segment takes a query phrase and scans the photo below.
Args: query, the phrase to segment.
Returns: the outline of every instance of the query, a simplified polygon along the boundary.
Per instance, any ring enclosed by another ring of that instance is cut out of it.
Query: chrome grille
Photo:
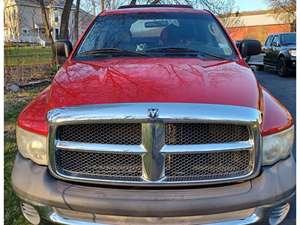
[[[192,185],[222,183],[247,180],[257,175],[260,169],[259,152],[261,138],[259,133],[260,121],[260,113],[255,109],[245,107],[195,104],[180,104],[149,103],[145,104],[120,104],[97,106],[73,107],[53,110],[47,115],[50,126],[49,147],[50,172],[57,177],[72,181],[106,184],[139,185]],[[157,109],[159,118],[148,118],[149,109]]]
[[[69,151],[58,149],[56,152],[56,162],[58,166],[58,170],[60,173],[67,174],[73,176],[88,177],[92,177],[98,179],[111,179],[116,180],[120,179],[131,180],[139,180],[142,174],[142,161],[140,155],[128,154],[101,153],[89,152]]]
[[[196,144],[203,144],[224,143],[241,141],[245,141],[249,140],[249,132],[246,126],[222,124],[208,124],[196,123],[198,124],[192,123],[178,123],[174,124],[165,124],[165,135],[166,141],[165,139],[166,144],[173,145]]]
[[[112,124],[108,123],[106,124],[83,124],[69,125],[61,126],[58,130],[59,139],[63,141],[68,141],[89,143],[112,144],[117,144],[136,145],[141,143],[141,124],[135,123],[114,123]]]
[[[249,151],[240,151],[236,152],[213,152],[205,153],[185,154],[187,153],[179,154],[168,154],[165,158],[165,174],[168,181],[179,181],[200,180],[221,179],[242,176],[249,173],[251,170],[251,155]]]

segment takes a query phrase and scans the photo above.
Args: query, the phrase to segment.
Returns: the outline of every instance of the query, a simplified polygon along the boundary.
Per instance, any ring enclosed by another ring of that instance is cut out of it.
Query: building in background
[[[4,0],[4,34],[5,42],[34,43],[39,43],[48,42],[45,26],[42,13],[41,8],[37,0]],[[50,26],[54,40],[58,39],[60,31],[60,27],[61,17],[63,9],[64,4],[64,0],[45,0],[45,5],[48,12]],[[80,10],[79,17],[79,33],[83,32],[93,18],[93,15],[88,13],[83,10]],[[75,42],[74,25],[75,27],[75,5],[71,12],[69,22],[69,27],[70,41]]]
[[[271,10],[258,10],[260,11],[255,11],[236,13],[224,16],[227,21],[233,21],[227,25],[225,25],[231,36],[235,40],[242,40],[247,38],[251,38],[259,40],[263,43],[266,39],[269,34],[276,33],[285,32],[289,32],[293,30],[293,20],[286,12],[280,11],[282,12]]]

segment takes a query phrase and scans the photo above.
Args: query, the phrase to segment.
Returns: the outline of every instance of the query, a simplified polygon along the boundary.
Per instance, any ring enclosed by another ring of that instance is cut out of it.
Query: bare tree
[[[74,27],[75,33],[75,40],[77,41],[79,37],[79,22],[80,6],[80,0],[77,0],[76,4],[75,19],[75,29]]]
[[[50,24],[49,25],[48,15],[45,5],[44,0],[36,0],[39,2],[41,9],[45,26],[47,35],[50,41],[52,52],[52,60],[54,64],[56,57],[56,51],[53,38],[51,31]]]
[[[7,37],[9,41],[16,41],[18,32],[18,17],[17,13],[15,9],[11,10],[7,7],[7,3],[5,1],[5,5],[4,14],[5,12],[4,20],[5,28],[9,30],[10,37]]]
[[[296,31],[296,0],[268,0],[270,6],[277,14],[277,18],[284,21],[285,22],[290,24],[291,26],[291,31]]]
[[[239,10],[236,6],[234,0],[228,0],[224,6],[218,13],[218,15],[221,20],[223,24],[226,28],[233,27],[240,27],[244,25],[242,20],[241,19],[240,15]]]
[[[69,19],[72,7],[73,1],[74,0],[65,0],[65,2],[62,14],[60,28],[60,38],[63,39],[68,39],[69,31]]]
[[[102,12],[105,8],[105,0],[101,0],[101,10]]]
[[[140,4],[150,4],[185,4],[192,5],[197,8],[205,8],[217,15],[223,15],[224,13],[224,7],[228,9],[229,4],[231,6],[232,6],[232,2],[235,2],[232,0],[146,0],[148,1],[142,0],[131,0],[130,3],[131,5]]]

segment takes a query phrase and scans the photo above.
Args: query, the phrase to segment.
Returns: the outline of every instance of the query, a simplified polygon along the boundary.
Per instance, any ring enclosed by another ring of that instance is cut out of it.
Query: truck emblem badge
[[[148,109],[148,116],[153,119],[157,118],[159,115],[159,110],[154,108],[150,108],[152,109]]]

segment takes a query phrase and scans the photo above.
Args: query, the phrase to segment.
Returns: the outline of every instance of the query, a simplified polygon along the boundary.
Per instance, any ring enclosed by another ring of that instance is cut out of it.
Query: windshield
[[[90,56],[94,57],[105,56],[149,56],[181,56],[186,55],[189,57],[199,57],[219,59],[234,59],[236,55],[228,38],[220,26],[212,16],[207,14],[185,13],[145,13],[141,14],[122,14],[103,16],[98,17],[79,47],[76,56],[79,57],[86,57]]]
[[[295,45],[296,43],[296,33],[290,33],[288,34],[282,34],[281,37],[281,43],[284,44],[291,44]]]

